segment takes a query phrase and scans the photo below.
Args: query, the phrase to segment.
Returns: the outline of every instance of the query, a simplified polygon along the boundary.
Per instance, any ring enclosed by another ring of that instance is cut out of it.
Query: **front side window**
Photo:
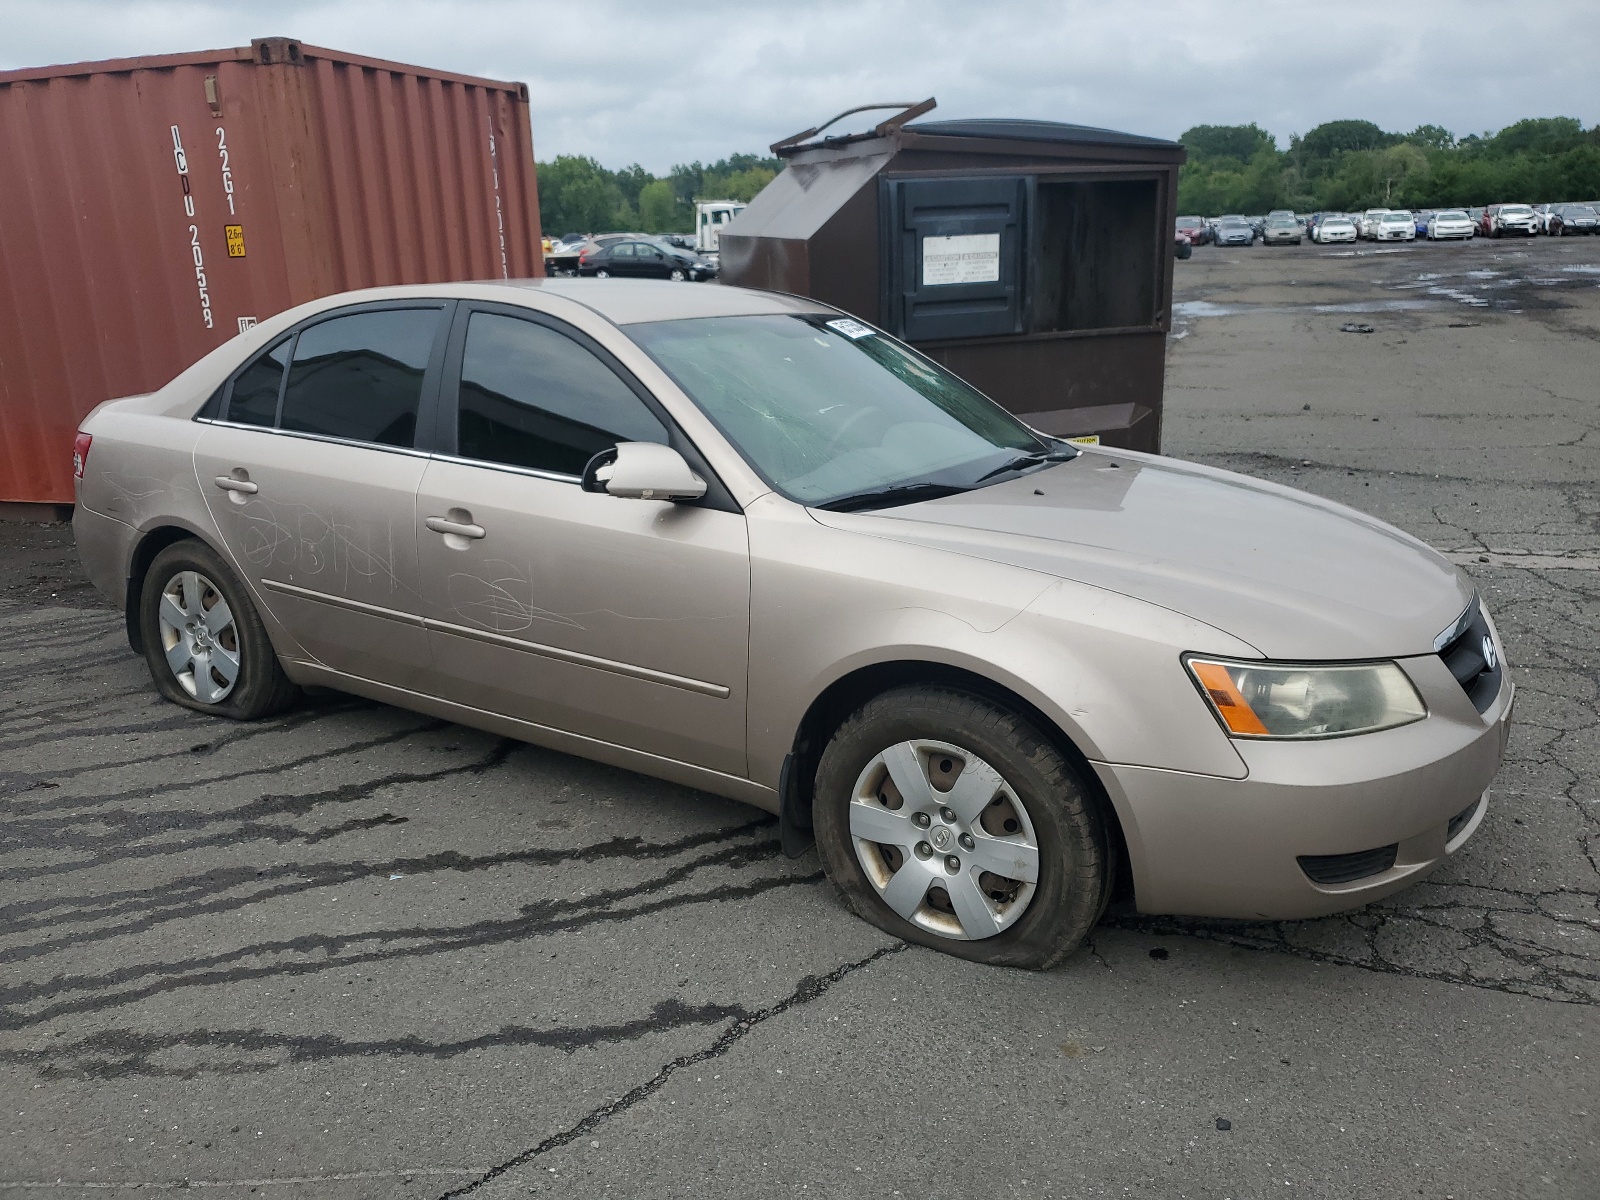
[[[638,396],[604,362],[577,341],[546,326],[518,318],[479,312],[471,315],[463,355],[458,405],[458,454],[463,457],[578,477],[592,456],[623,441],[668,442],[667,429]]]
[[[438,308],[370,311],[332,318],[303,329],[298,338],[285,390],[280,425],[281,429],[394,446],[412,446],[424,377],[442,313]]]
[[[859,322],[820,315],[753,315],[654,322],[626,326],[627,333],[657,360],[763,476],[788,497],[809,505],[844,504],[878,490],[921,487],[958,491],[977,486],[1028,458],[1036,467],[1043,456],[1059,453],[1001,408],[949,372]]]
[[[233,423],[270,427],[276,424],[278,402],[288,355],[289,339],[285,338],[256,357],[234,379],[226,418]]]

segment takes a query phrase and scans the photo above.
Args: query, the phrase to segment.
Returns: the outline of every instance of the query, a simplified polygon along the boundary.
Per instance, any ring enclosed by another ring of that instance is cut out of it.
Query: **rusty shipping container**
[[[71,503],[71,443],[80,418],[105,399],[152,390],[257,320],[322,295],[365,286],[543,274],[527,86],[412,67],[271,38],[236,49],[0,72],[0,503]]]

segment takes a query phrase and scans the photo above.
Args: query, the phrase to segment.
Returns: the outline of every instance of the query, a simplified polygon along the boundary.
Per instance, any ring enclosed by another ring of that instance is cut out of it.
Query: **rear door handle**
[[[442,517],[430,516],[425,519],[425,526],[431,531],[446,535],[452,535],[472,539],[483,539],[486,535],[485,529],[480,525],[455,521]]]
[[[228,476],[220,476],[215,478],[215,485],[226,491],[245,494],[255,494],[259,491],[258,485],[251,481],[239,479]]]

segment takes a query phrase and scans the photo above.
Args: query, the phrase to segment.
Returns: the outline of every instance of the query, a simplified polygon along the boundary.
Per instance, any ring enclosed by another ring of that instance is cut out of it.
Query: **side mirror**
[[[582,478],[583,491],[604,492],[616,497],[663,500],[690,500],[702,498],[706,491],[706,483],[692,469],[680,453],[671,447],[655,443],[625,442],[595,455],[586,466]]]

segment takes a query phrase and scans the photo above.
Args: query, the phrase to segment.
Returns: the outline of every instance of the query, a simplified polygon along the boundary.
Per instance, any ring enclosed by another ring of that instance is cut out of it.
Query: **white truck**
[[[696,215],[695,250],[704,255],[717,255],[721,228],[747,207],[745,203],[728,200],[696,202]]]

